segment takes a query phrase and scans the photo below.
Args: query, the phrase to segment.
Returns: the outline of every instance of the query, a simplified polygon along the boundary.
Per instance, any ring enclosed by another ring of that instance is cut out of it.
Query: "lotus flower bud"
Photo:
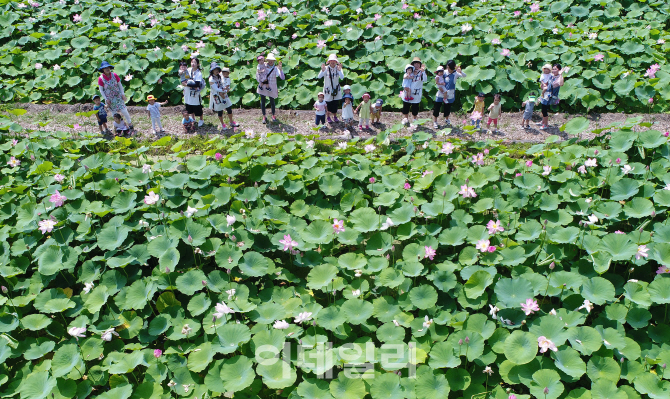
[[[231,179],[229,176],[227,179],[227,183],[230,184],[231,183]]]
[[[165,270],[166,273],[170,273],[170,268],[168,267],[166,267]]]
[[[418,208],[415,206],[413,209],[413,210],[416,214]]]
[[[248,199],[246,199],[244,200],[245,204],[248,203]]]
[[[664,363],[660,366],[664,369],[666,369],[666,363]]]
[[[469,178],[466,178],[465,181],[465,183],[469,183]]]
[[[652,217],[654,217],[656,216],[656,212],[654,211],[652,211],[652,215],[651,213]]]
[[[640,228],[639,231],[641,233],[644,231],[643,228]]]
[[[620,359],[620,363],[623,363],[625,359],[622,357]]]
[[[621,158],[617,158],[616,161],[617,164],[620,164],[621,162]]]
[[[381,212],[381,206],[378,206],[378,212]]]
[[[598,155],[599,151],[597,150],[595,150],[594,153],[594,155]]]
[[[180,211],[181,216],[185,216],[184,215],[183,209],[182,211]]]
[[[5,286],[1,286],[0,288],[5,295],[8,291],[7,287]]]
[[[459,339],[458,344],[461,345],[463,344],[463,340],[461,339]]]
[[[212,323],[215,323],[216,321],[216,316],[213,316],[212,319]]]
[[[207,286],[207,282],[204,280],[202,280],[202,285],[206,287]]]
[[[553,262],[551,262],[549,266],[549,269],[553,270],[555,267],[555,263]]]
[[[446,195],[446,191],[442,191],[444,192],[442,194],[444,198]]]
[[[412,197],[410,197],[410,202],[414,202],[414,198]]]
[[[469,344],[470,341],[469,337],[466,337],[464,341],[466,344]]]
[[[549,392],[549,388],[547,387],[545,387],[543,393],[544,391],[544,393],[546,396]]]
[[[190,236],[189,234],[187,239],[189,243],[192,243],[193,241],[193,239],[191,235]]]
[[[156,358],[160,358],[163,352],[159,349],[155,349],[153,353],[154,353],[154,357]]]
[[[234,243],[236,241],[236,237],[235,235],[231,235],[230,238]]]
[[[229,274],[230,276],[231,272],[231,269],[227,269],[226,271],[228,275]]]
[[[215,155],[215,159],[218,161],[220,161],[223,157],[223,155],[217,152]]]
[[[392,244],[391,251],[395,251],[395,246],[393,245]]]
[[[88,172],[89,168],[89,167],[85,165],[84,166],[85,170],[87,170]]]
[[[369,180],[370,183],[375,183],[375,181],[376,181],[374,177],[371,177]]]

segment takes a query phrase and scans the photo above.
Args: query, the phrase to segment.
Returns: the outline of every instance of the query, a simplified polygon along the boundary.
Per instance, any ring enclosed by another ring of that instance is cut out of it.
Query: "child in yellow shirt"
[[[476,128],[479,129],[480,127],[480,123],[483,117],[483,113],[485,105],[485,94],[480,92],[475,99],[474,106],[473,110],[471,114],[471,121],[474,126],[476,123]]]

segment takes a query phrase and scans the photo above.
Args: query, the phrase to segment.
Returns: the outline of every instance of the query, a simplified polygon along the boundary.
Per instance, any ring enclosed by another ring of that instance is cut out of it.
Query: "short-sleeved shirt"
[[[324,101],[317,101],[313,104],[316,108],[316,115],[325,115],[326,113],[326,109],[327,103]]]
[[[114,126],[115,130],[129,130],[129,128],[125,121],[122,120],[119,124],[115,120],[114,122]]]
[[[414,99],[410,100],[403,99],[404,102],[411,103],[420,103],[422,98],[423,85],[427,80],[427,76],[424,70],[414,75],[412,81],[410,94]]]
[[[93,109],[98,111],[98,116],[101,118],[106,118],[107,116],[107,114],[104,103],[101,102],[100,105],[94,105]]]
[[[195,122],[195,120],[193,118],[189,117],[188,119],[184,118],[182,120],[182,124],[186,124]]]
[[[475,101],[473,112],[478,112],[483,114],[485,104],[484,101]]]
[[[153,103],[155,104],[148,104],[147,109],[150,113],[150,117],[154,119],[156,118],[160,118],[160,103],[156,102]]]
[[[495,102],[489,112],[489,117],[493,119],[497,119],[500,115],[501,109],[501,105],[500,103],[496,105]]]

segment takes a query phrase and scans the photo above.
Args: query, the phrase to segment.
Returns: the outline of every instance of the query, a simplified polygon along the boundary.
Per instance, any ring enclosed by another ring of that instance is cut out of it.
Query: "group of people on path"
[[[318,78],[323,80],[323,89],[314,105],[316,115],[315,124],[338,123],[338,110],[342,109],[342,118],[347,128],[354,128],[354,113],[359,114],[359,129],[369,128],[370,121],[379,123],[383,99],[372,101],[369,93],[364,94],[359,105],[354,109],[354,100],[350,86],[340,84],[345,76],[342,65],[334,53],[321,66]],[[107,109],[113,115],[116,134],[132,134],[135,130],[125,104],[127,100],[120,78],[113,70],[114,66],[104,60],[98,69],[101,73],[98,79],[100,95],[93,96],[101,132],[109,133],[107,126]],[[190,61],[190,66],[181,61],[178,72],[184,97],[185,110],[182,122],[185,132],[192,132],[204,124],[202,91],[206,86],[199,59],[194,57]],[[266,108],[269,102],[272,121],[276,121],[276,102],[279,95],[277,81],[287,79],[281,62],[277,62],[274,54],[270,53],[266,57],[262,55],[257,56],[256,92],[260,97],[263,124],[268,123]],[[558,104],[560,88],[564,83],[563,75],[569,68],[563,68],[558,64],[544,66],[539,80],[541,91],[539,98],[533,92],[522,104],[525,108],[522,126],[527,127],[536,101],[542,105],[542,118],[541,129],[546,129],[548,122],[548,112],[551,106]],[[438,119],[441,112],[444,117],[444,125],[449,126],[452,105],[456,100],[456,81],[467,76],[453,60],[448,60],[446,67],[440,66],[435,69],[435,83],[438,90],[434,100],[432,112],[434,129],[439,127]],[[417,121],[424,85],[428,80],[425,66],[419,57],[415,57],[405,68],[400,95],[402,102],[403,125]],[[228,94],[232,91],[232,86],[229,69],[213,61],[209,67],[209,106],[218,116],[222,130],[229,129],[222,116],[225,110],[231,129],[240,126],[233,119],[232,101]],[[151,120],[154,133],[163,133],[160,118],[160,104],[151,94],[147,99],[147,112]],[[483,117],[484,93],[479,93],[475,101],[475,107],[470,115],[472,120],[479,128],[479,122]],[[493,102],[489,107],[489,127],[492,121],[497,129],[500,113],[500,96],[496,95]]]

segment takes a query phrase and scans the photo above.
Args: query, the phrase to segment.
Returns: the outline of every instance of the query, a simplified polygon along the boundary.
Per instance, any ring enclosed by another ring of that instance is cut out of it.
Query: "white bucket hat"
[[[351,86],[350,85],[346,85],[341,88],[344,90],[351,90]]]
[[[412,68],[412,70],[414,70],[414,66],[412,64],[408,64],[406,65],[404,70],[406,71],[407,69]]]
[[[266,58],[266,60],[271,60],[275,61],[276,59],[273,53],[270,53]]]
[[[330,54],[327,60],[328,62],[331,61],[338,61],[337,56],[336,54]]]
[[[439,66],[436,68],[436,72],[443,71],[444,71],[444,67],[443,66]]]

